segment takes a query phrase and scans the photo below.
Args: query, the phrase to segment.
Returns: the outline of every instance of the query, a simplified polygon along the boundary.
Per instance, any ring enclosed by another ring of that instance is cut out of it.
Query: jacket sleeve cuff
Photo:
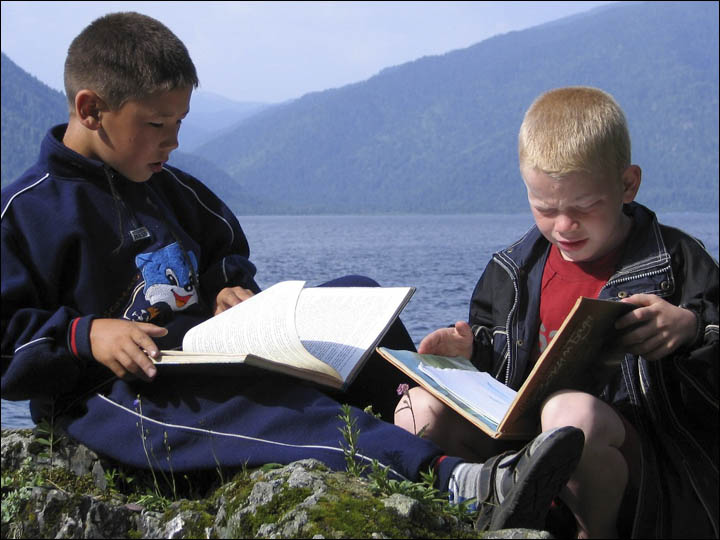
[[[679,307],[686,309],[695,315],[696,323],[695,334],[691,341],[678,349],[678,352],[689,352],[703,345],[704,341],[705,325],[702,315],[695,306],[690,306],[682,303]]]
[[[71,320],[68,328],[67,345],[70,352],[76,357],[83,360],[89,360],[93,358],[91,350],[90,339],[90,328],[95,315],[89,315],[87,316],[79,317]]]
[[[493,349],[492,334],[485,326],[479,325],[472,325],[473,339],[472,348],[471,361],[480,371],[490,371],[492,364],[492,353]]]

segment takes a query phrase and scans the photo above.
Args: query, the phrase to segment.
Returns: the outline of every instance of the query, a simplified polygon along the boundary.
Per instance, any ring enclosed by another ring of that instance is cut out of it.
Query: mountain
[[[61,123],[67,122],[68,112],[65,95],[49,87],[17,66],[12,60],[2,53],[2,93],[0,97],[2,108],[2,186],[8,184],[35,162],[39,150],[39,146],[49,127]],[[265,204],[259,199],[250,195],[222,170],[204,158],[187,153],[173,152],[170,163],[201,179],[237,212],[244,214],[271,213],[286,213],[289,209],[280,203]],[[265,104],[235,102],[222,97],[200,92],[192,96],[191,107],[193,119],[189,126],[185,122],[180,134],[190,139],[201,137],[204,129],[206,135],[211,132],[209,127],[225,128],[238,123],[258,110],[265,108]]]
[[[176,150],[171,155],[168,163],[196,177],[212,190],[238,215],[269,214],[284,214],[291,213],[291,207],[278,202],[269,203],[249,194],[246,189],[240,186],[223,170],[200,156]]]
[[[68,108],[64,94],[49,87],[21,69],[8,57],[2,52],[1,57],[1,91],[0,95],[1,129],[0,152],[1,156],[0,173],[3,186],[13,180],[34,163],[37,157],[40,143],[49,127],[67,120]]]
[[[191,152],[196,148],[222,133],[229,128],[236,126],[245,119],[270,106],[264,103],[252,102],[238,102],[217,94],[199,89],[193,92],[189,113],[183,122],[183,127],[180,132],[180,146],[184,151]]]
[[[260,112],[194,151],[228,172],[238,184],[260,198],[290,204],[298,213],[447,212],[525,211],[528,205],[517,167],[516,137],[524,112],[535,97],[547,89],[569,85],[599,86],[614,95],[627,114],[633,143],[633,162],[643,166],[644,180],[638,200],[660,210],[718,210],[718,4],[714,2],[653,2],[645,3],[620,3],[525,30],[496,36],[471,47],[385,69],[366,81],[305,96]]]
[[[718,10],[717,2],[650,2],[613,4],[529,29],[497,36],[467,48],[384,69],[374,77],[345,87],[312,93],[282,104],[237,103],[200,90],[195,94],[181,136],[182,149],[193,154],[174,153],[171,162],[200,178],[239,213],[422,213],[527,211],[526,195],[517,170],[516,135],[525,110],[539,93],[554,87],[579,84],[597,86],[613,94],[627,113],[633,142],[633,162],[643,167],[643,182],[638,200],[659,210],[718,211]],[[2,183],[14,178],[34,161],[39,143],[48,126],[67,120],[65,97],[23,71],[2,54]]]

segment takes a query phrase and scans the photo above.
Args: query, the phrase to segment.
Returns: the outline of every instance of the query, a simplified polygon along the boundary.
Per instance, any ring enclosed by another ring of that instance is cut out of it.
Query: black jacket
[[[599,298],[619,299],[638,293],[655,294],[696,313],[698,322],[695,340],[669,357],[653,362],[628,353],[611,381],[598,396],[617,407],[637,429],[642,441],[642,472],[632,537],[718,537],[718,264],[697,240],[677,229],[659,224],[653,212],[641,205],[634,203],[625,206],[625,212],[633,217],[634,225],[617,270],[600,292]],[[494,255],[475,288],[471,302],[469,320],[475,335],[472,363],[514,389],[519,389],[532,367],[532,355],[538,335],[541,280],[550,245],[534,226],[519,241]]]

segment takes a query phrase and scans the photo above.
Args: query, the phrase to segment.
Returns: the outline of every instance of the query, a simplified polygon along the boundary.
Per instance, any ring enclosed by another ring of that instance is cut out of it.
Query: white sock
[[[463,462],[457,465],[453,470],[451,474],[448,486],[450,504],[458,504],[469,499],[476,498],[480,471],[483,464]],[[469,510],[474,511],[477,503],[473,503],[468,506]]]

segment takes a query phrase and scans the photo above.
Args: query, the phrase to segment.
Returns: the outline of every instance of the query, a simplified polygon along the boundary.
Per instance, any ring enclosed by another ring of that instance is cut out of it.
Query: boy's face
[[[558,180],[539,170],[523,168],[521,172],[527,189],[530,206],[537,226],[546,239],[557,247],[565,260],[579,262],[592,261],[612,251],[624,241],[630,229],[631,221],[622,211],[623,203],[629,203],[635,198],[640,181],[640,168],[632,165],[623,172],[623,180],[599,178],[581,172],[571,173]]]
[[[178,133],[182,119],[188,114],[192,88],[188,87],[160,93],[138,100],[130,100],[117,110],[106,110],[102,112],[98,133],[99,141],[95,148],[96,157],[134,182],[146,182],[153,174],[161,171],[170,154],[178,145]]]

